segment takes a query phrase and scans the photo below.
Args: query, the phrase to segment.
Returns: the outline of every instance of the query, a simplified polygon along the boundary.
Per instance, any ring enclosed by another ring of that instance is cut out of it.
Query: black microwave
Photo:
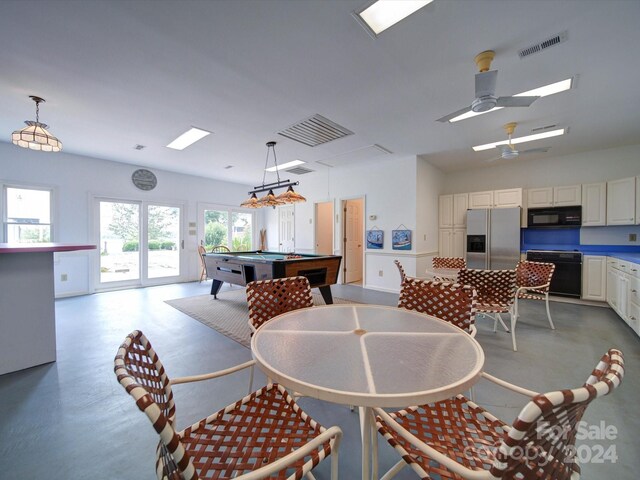
[[[528,208],[528,219],[527,224],[529,228],[552,228],[575,227],[580,227],[582,222],[582,206],[568,206],[566,207],[555,207],[533,208]]]

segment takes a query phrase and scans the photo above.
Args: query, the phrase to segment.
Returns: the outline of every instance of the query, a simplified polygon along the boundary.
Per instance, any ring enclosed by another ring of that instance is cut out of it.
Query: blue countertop
[[[569,251],[575,251],[580,252],[584,255],[588,255],[609,256],[623,260],[630,261],[636,263],[640,263],[640,247],[614,246],[586,245],[549,244],[536,244],[532,245],[527,245],[520,252],[525,253],[529,250],[539,250],[546,251],[550,250]]]

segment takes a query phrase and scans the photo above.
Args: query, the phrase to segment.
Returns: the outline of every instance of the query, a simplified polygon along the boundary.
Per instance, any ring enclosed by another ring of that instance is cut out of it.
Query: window
[[[222,245],[226,246],[233,251],[250,251],[253,247],[253,231],[252,227],[254,219],[253,213],[246,213],[223,208],[219,209],[204,207],[202,218],[204,222],[204,239],[203,243],[206,250],[210,251],[212,247]]]
[[[38,243],[51,242],[53,237],[51,216],[52,206],[52,190],[21,187],[4,186],[4,233],[5,241],[11,243]]]

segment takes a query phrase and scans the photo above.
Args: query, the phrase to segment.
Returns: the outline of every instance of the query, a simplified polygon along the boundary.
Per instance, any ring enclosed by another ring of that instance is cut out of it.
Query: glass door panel
[[[180,272],[180,207],[148,205],[147,212],[147,279],[179,276]]]
[[[123,281],[135,281],[140,279],[140,250],[139,246],[140,234],[140,205],[135,203],[99,201],[99,214],[100,222],[99,231],[100,241],[99,245],[100,253],[100,283],[107,283]]]
[[[252,250],[252,223],[253,215],[250,213],[232,212],[232,229],[231,233],[232,237],[232,251],[248,251]]]
[[[228,232],[229,218],[229,214],[227,211],[217,210],[211,210],[205,209],[204,212],[205,238],[204,243],[205,248],[209,253],[214,246],[222,245],[229,247],[229,237]]]

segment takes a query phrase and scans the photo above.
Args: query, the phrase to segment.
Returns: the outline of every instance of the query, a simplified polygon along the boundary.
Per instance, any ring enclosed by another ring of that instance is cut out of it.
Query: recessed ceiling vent
[[[287,171],[285,172],[292,173],[297,175],[301,175],[313,172],[314,170],[301,166],[297,166],[292,168],[284,170]]]
[[[136,144],[134,147],[135,150],[141,150],[147,147],[145,146],[140,144]]]
[[[567,30],[558,34],[548,38],[540,42],[520,50],[519,50],[518,54],[521,59],[530,55],[541,52],[546,49],[564,42],[568,39],[568,35]]]
[[[318,114],[316,114],[291,126],[279,132],[280,135],[312,147],[332,141],[353,134],[353,132]]]
[[[541,127],[538,127],[531,129],[532,134],[533,133],[535,133],[554,128],[558,125],[554,124],[553,125],[549,125]]]

